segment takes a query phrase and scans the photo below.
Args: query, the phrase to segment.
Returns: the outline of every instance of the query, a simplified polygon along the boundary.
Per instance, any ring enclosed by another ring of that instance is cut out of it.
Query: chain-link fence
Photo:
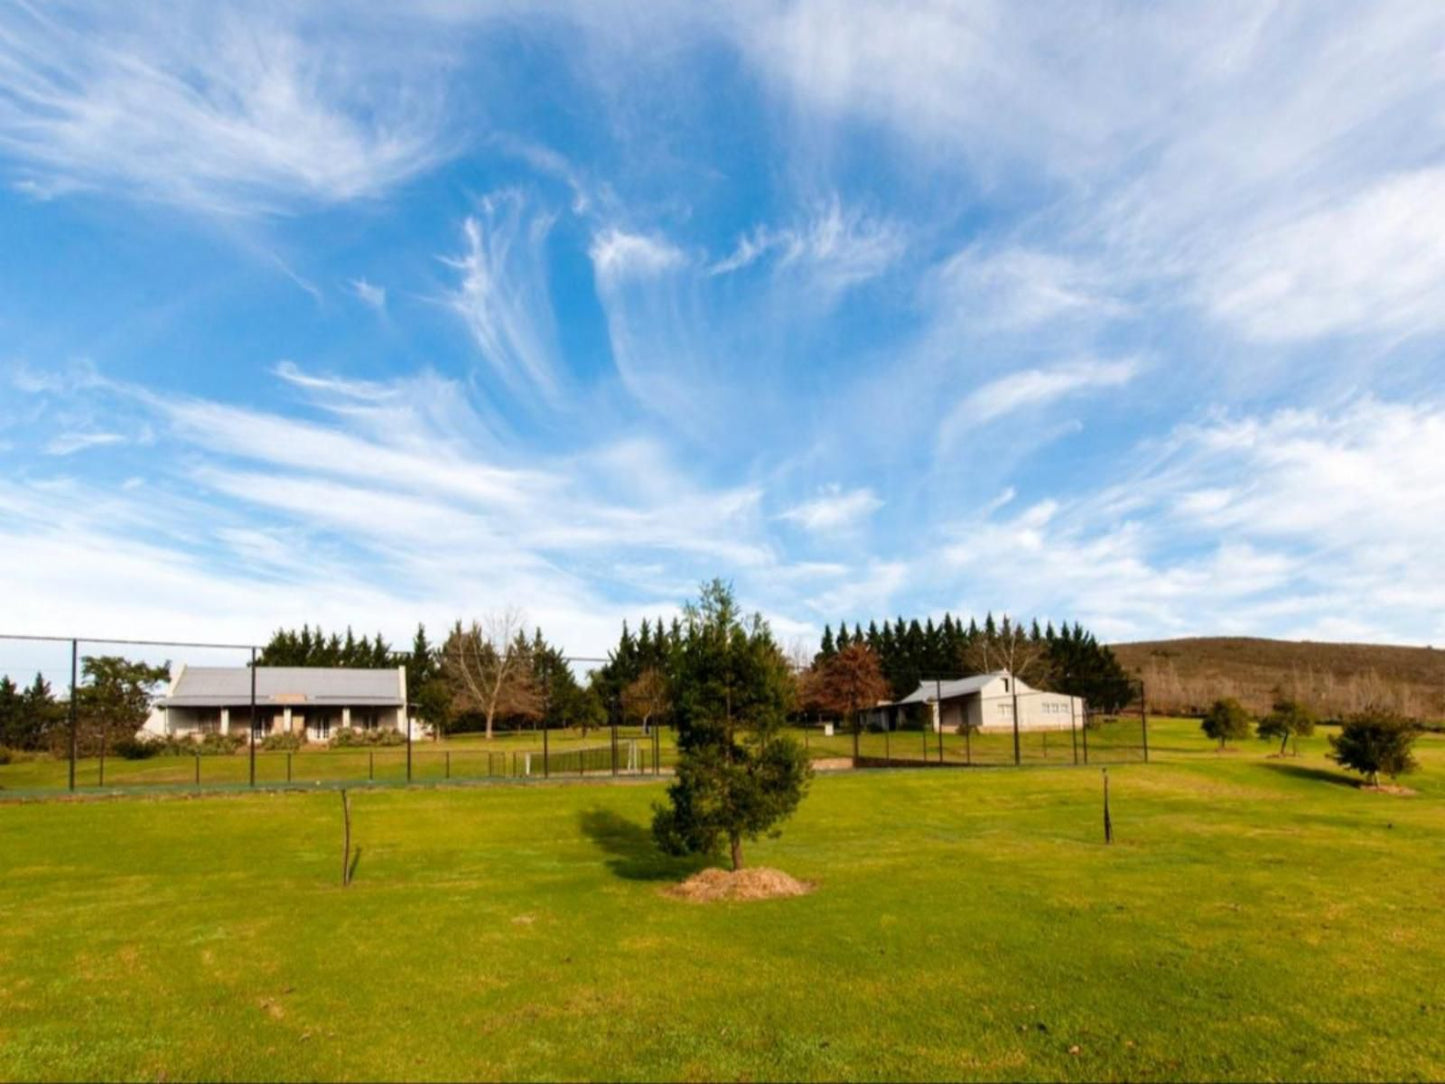
[[[0,792],[17,795],[138,788],[231,788],[647,777],[670,773],[677,760],[676,736],[668,726],[627,724],[614,703],[606,726],[498,731],[490,740],[479,734],[434,735],[415,715],[407,696],[405,671],[278,668],[255,665],[261,650],[253,645],[0,636]],[[1108,764],[1148,760],[1148,724],[1142,702],[1115,716],[1092,715],[1082,704],[1045,720],[1019,706],[1035,691],[1008,696],[1012,725],[946,725],[947,712],[872,712],[857,725],[789,727],[818,768],[945,767]],[[994,717],[986,704],[975,717]]]
[[[228,788],[429,782],[656,776],[672,765],[676,744],[663,728],[624,725],[617,717],[601,728],[502,731],[489,741],[471,733],[443,739],[417,719],[408,700],[404,668],[360,670],[256,666],[260,649],[254,645],[6,636],[0,636],[0,791],[16,796],[133,788]]]
[[[856,721],[804,728],[802,737],[813,761],[830,766],[891,767],[1077,765],[1147,762],[1149,758],[1147,711],[1142,699],[1113,715],[1094,714],[1079,700],[1034,689],[999,696],[979,696],[976,711],[959,710],[950,726],[947,713],[935,710],[932,702],[925,701],[912,712],[876,710],[861,713]],[[1057,713],[1029,711],[1029,698],[1049,698]],[[1006,722],[979,724],[975,720],[996,717],[990,709],[1005,705]]]

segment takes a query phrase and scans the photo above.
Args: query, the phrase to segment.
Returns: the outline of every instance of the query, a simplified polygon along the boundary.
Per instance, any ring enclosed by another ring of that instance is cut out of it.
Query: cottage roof
[[[345,706],[402,706],[404,702],[398,669],[370,669],[291,667],[256,667],[256,704],[272,706],[300,705]],[[216,707],[249,704],[251,699],[251,672],[249,667],[187,667],[182,671],[171,694],[164,698],[164,705],[176,707]]]

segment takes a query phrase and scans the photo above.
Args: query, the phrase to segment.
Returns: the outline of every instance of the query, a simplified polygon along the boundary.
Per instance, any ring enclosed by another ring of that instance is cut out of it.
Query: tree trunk
[[[488,707],[486,718],[486,724],[485,739],[490,742],[493,738],[493,725],[495,714],[495,705]]]
[[[732,869],[735,873],[743,868],[743,860],[741,836],[737,834],[730,835],[730,850]]]
[[[1291,735],[1289,731],[1286,731],[1283,737],[1279,754],[1281,757],[1285,756],[1289,740]]]

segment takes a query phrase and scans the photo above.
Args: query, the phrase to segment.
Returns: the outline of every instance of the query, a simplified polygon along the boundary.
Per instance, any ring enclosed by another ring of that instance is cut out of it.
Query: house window
[[[359,726],[362,730],[371,731],[378,729],[379,723],[377,714],[374,710],[366,710],[358,712],[353,710],[353,725]]]
[[[999,716],[1006,717],[1011,716],[1011,705],[1007,704],[999,704],[997,707]]]
[[[195,717],[197,732],[204,734],[209,733],[219,733],[221,716],[220,709],[206,709],[197,711]]]
[[[329,741],[331,734],[331,719],[329,715],[323,714],[316,715],[312,724],[313,733],[316,739],[322,741]]]

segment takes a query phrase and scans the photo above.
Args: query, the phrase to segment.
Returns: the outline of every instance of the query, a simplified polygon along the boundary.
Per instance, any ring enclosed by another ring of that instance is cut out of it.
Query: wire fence
[[[477,735],[433,736],[412,715],[402,693],[401,706],[367,714],[365,709],[297,702],[255,684],[257,646],[236,644],[0,636],[0,676],[8,676],[18,689],[7,724],[29,729],[30,741],[17,743],[0,731],[0,791],[15,794],[154,788],[306,787],[358,783],[388,784],[655,777],[671,773],[678,757],[676,737],[670,727],[628,725],[614,712],[610,725],[586,730],[546,728],[505,732],[488,741]],[[788,729],[818,768],[882,768],[1116,764],[1148,760],[1148,725],[1143,703],[1114,718],[1077,713],[1043,728],[1022,721],[1017,697],[1013,697],[1013,726],[948,727],[934,720],[885,716],[883,726],[796,726]],[[228,702],[186,715],[158,706],[145,726],[150,742],[129,741],[95,724],[93,707],[82,710],[92,660],[114,655],[155,666],[210,666],[250,672],[252,678]],[[37,679],[51,688],[50,701],[26,700]]]
[[[853,732],[835,728],[830,736],[820,727],[806,728],[801,735],[813,761],[850,760],[859,768],[924,766],[973,767],[1104,765],[1148,762],[1147,721],[1137,716],[1094,717],[1064,729],[1031,730],[1025,727],[1015,736],[1012,728],[977,730],[918,728]]]

